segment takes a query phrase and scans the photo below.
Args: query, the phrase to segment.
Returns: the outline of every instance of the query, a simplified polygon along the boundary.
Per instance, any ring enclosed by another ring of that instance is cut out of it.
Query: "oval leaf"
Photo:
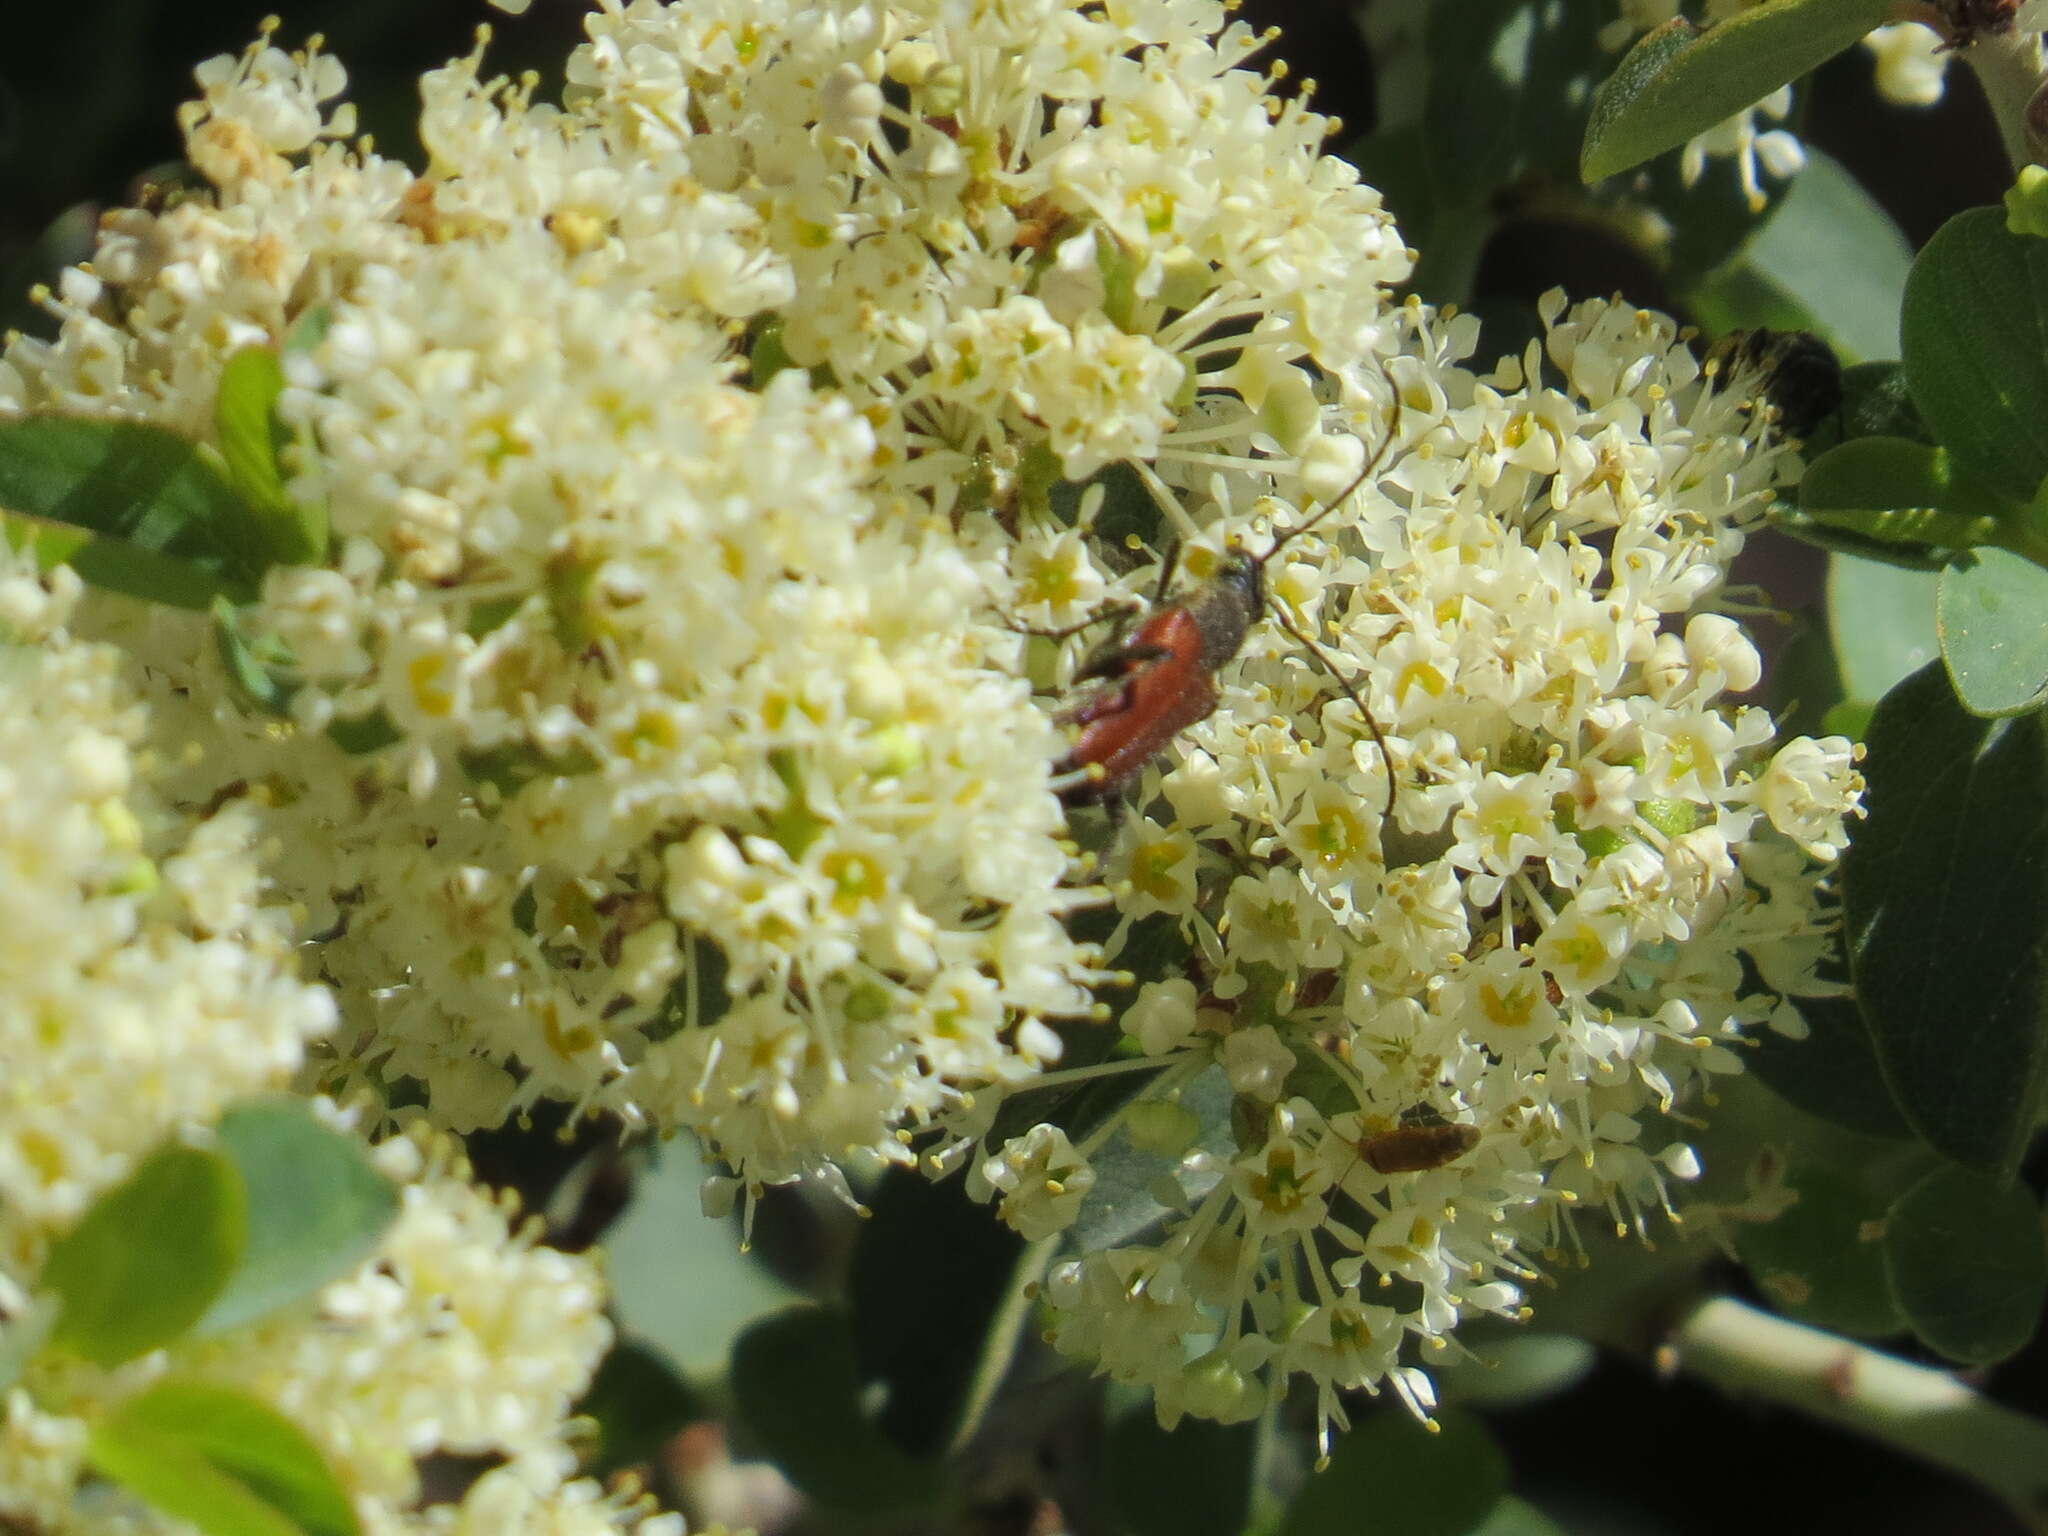
[[[1901,542],[1914,541],[1963,549],[1995,535],[1998,517],[2014,511],[1979,483],[1960,475],[1948,451],[1901,437],[1867,436],[1848,441],[1818,457],[1808,468],[1799,487],[1800,512],[1841,523],[1876,538]],[[1887,511],[1892,517],[1852,520],[1840,514]]]
[[[324,552],[325,532],[303,513],[287,489],[281,455],[292,439],[275,409],[285,383],[278,353],[267,345],[250,345],[235,351],[223,366],[215,407],[215,427],[228,477],[264,538],[270,560],[294,565],[315,560]]]
[[[1702,32],[1680,16],[1642,37],[1596,92],[1580,160],[1580,177],[1589,184],[1630,168],[1683,143],[1806,74],[1886,20],[1891,0],[1767,0]]]
[[[232,1108],[218,1124],[219,1149],[235,1164],[247,1193],[247,1243],[241,1262],[198,1326],[201,1333],[214,1333],[239,1325],[307,1295],[356,1266],[372,1253],[398,1207],[394,1186],[374,1169],[359,1141],[318,1123],[299,1100],[274,1098]]]
[[[747,1329],[735,1346],[730,1374],[735,1401],[743,1420],[778,1467],[802,1490],[831,1508],[857,1513],[902,1509],[928,1501],[937,1487],[937,1465],[914,1460],[897,1449],[862,1412],[851,1333],[843,1316],[818,1306],[790,1308]]]
[[[1916,1335],[1949,1359],[1970,1364],[1987,1364],[2013,1355],[2032,1338],[2048,1293],[2048,1255],[2044,1255],[2040,1207],[2025,1186],[2000,1184],[1962,1169],[1944,1168],[1931,1173],[1900,1198],[1890,1213],[1884,1251],[1894,1291]]]
[[[206,572],[221,592],[246,601],[271,559],[262,527],[207,449],[182,435],[151,423],[47,412],[0,419],[0,510],[13,516],[80,528],[104,541],[174,560]],[[190,605],[186,599],[169,595],[160,600]],[[81,559],[80,576],[90,574]]]
[[[2048,747],[2041,713],[1993,722],[1971,715],[1957,702],[1942,666],[1930,664],[1887,694],[1873,717],[1867,741],[1865,819],[1855,832],[1843,865],[1844,905],[1855,988],[1885,1077],[1906,1119],[1922,1138],[1954,1160],[2002,1177],[2014,1170],[2032,1132],[2048,1071],[2048,949],[2044,949],[2042,913],[2048,910]]]
[[[1879,1337],[1900,1331],[1906,1325],[1889,1286],[1884,1246],[1884,1206],[1877,1198],[1823,1167],[1794,1168],[1785,1181],[1799,1199],[1772,1221],[1740,1227],[1735,1235],[1738,1252],[1757,1285],[1781,1312],[1809,1325],[1861,1337]]]
[[[1490,1516],[1506,1489],[1507,1461],[1482,1421],[1471,1415],[1448,1410],[1438,1417],[1440,1432],[1433,1434],[1396,1409],[1378,1414],[1340,1440],[1327,1467],[1309,1480],[1287,1510],[1279,1536],[1352,1536],[1362,1528],[1362,1512],[1370,1511],[1371,1528],[1411,1536],[1468,1536]]]
[[[121,1404],[92,1428],[87,1457],[95,1467],[165,1514],[186,1520],[214,1536],[268,1536],[272,1533],[301,1533],[305,1536],[357,1536],[359,1527],[346,1493],[312,1442],[291,1422],[247,1394],[212,1383],[170,1377]]]
[[[1960,466],[2015,503],[2025,504],[2048,473],[2048,355],[2040,341],[2048,326],[2048,242],[2010,233],[2000,209],[1979,207],[1950,219],[1922,249],[1906,285],[1900,326],[1903,363],[1916,406],[1935,437],[1949,449]]]
[[[99,1196],[75,1227],[51,1249],[42,1283],[63,1305],[50,1341],[101,1366],[114,1366],[177,1339],[202,1317],[226,1283],[244,1249],[247,1201],[235,1166],[215,1152],[174,1145],[150,1156],[125,1181]]]
[[[1796,1041],[1769,1029],[1752,1036],[1756,1047],[1748,1056],[1749,1069],[1768,1087],[1794,1106],[1855,1132],[1905,1140],[1912,1135],[1891,1095],[1859,1006],[1847,997],[1801,997],[1791,999],[1810,1030],[1806,1039]]]
[[[2048,572],[2031,561],[2001,549],[1979,550],[1972,563],[1944,570],[1938,585],[1937,622],[1943,657],[1958,696],[1970,712],[1991,718],[2038,709],[2048,700]]]
[[[1792,180],[1781,201],[1743,251],[1743,262],[1780,292],[1793,299],[1810,318],[1804,329],[1817,330],[1849,359],[1895,356],[1898,350],[1898,298],[1911,268],[1912,248],[1889,215],[1840,162],[1809,145],[1807,165]]]
[[[1841,671],[1844,695],[1848,700],[1873,702],[1885,696],[1895,685],[1939,656],[1939,643],[1934,620],[1936,582],[1932,573],[1891,568],[1864,560],[1839,558],[1830,559],[1826,595],[1830,636]]]

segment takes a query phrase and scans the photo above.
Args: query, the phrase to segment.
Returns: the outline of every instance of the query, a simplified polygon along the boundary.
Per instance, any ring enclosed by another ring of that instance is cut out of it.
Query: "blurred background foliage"
[[[1418,53],[1375,61],[1352,8],[1329,0],[1246,0],[1244,18],[1283,31],[1274,53],[1346,127],[1337,142],[1383,190],[1422,259],[1415,291],[1486,317],[1489,353],[1519,347],[1541,292],[1561,286],[1574,298],[1622,294],[1717,332],[1758,323],[1818,328],[1850,361],[1897,355],[1896,296],[1909,256],[1958,210],[1998,202],[2009,181],[1997,134],[1967,71],[1955,68],[1938,107],[1902,110],[1874,94],[1869,56],[1854,48],[1803,83],[1794,119],[1812,164],[1760,212],[1746,208],[1725,162],[1685,190],[1669,155],[1616,194],[1579,187],[1574,171],[1586,90],[1612,60],[1586,48],[1610,10],[1604,0],[1443,0]],[[919,1528],[926,1473],[967,1401],[990,1386],[981,1342],[1005,1304],[1019,1245],[950,1184],[898,1180],[869,1193],[870,1219],[798,1193],[771,1194],[742,1255],[734,1223],[700,1213],[701,1163],[686,1145],[619,1149],[611,1127],[540,1118],[474,1139],[479,1172],[522,1193],[563,1247],[607,1246],[624,1340],[590,1394],[602,1468],[641,1466],[700,1520],[837,1531],[907,1503],[888,1528]],[[1424,1438],[1396,1408],[1369,1414],[1324,1475],[1284,1514],[1246,1503],[1251,1458],[1273,1454],[1245,1430],[1196,1424],[1162,1435],[1147,1404],[1026,1369],[960,1452],[967,1523],[990,1534],[1031,1530],[1050,1503],[1077,1533],[1393,1530],[1506,1532],[1663,1533],[1863,1531],[1986,1536],[2020,1528],[1985,1493],[1809,1420],[1731,1402],[1711,1387],[1654,1373],[1648,1339],[1604,1336],[1602,1311],[1645,1312],[1574,1279],[1561,1297],[1535,1297],[1544,1333],[1470,1340],[1495,1365],[1447,1370],[1445,1433]],[[464,0],[246,0],[17,0],[0,19],[0,325],[42,329],[27,289],[87,255],[99,210],[134,199],[179,156],[174,114],[198,60],[245,46],[266,9],[280,12],[287,47],[317,32],[348,67],[362,126],[385,151],[415,159],[416,76],[471,47],[479,22],[494,26],[490,72],[554,74],[581,31],[578,0],[542,0],[516,21]],[[1774,708],[1808,731],[1830,704],[1870,704],[1935,654],[1931,575],[1831,558],[1779,535],[1762,536],[1739,572],[1784,612],[1761,623]],[[1798,1170],[1820,1233],[1771,1227],[1708,1278],[1734,1295],[1783,1303],[1753,1278],[1812,1251],[1848,1251],[1859,1191]],[[1717,1138],[1764,1116],[1776,1138],[1881,1172],[1900,1144],[1826,1125],[1745,1082],[1718,1109]],[[1805,1297],[1808,1320],[1863,1336],[1896,1331],[1888,1297],[1850,1257]],[[1972,1378],[1998,1403],[2048,1417],[2048,1351],[2040,1340]],[[1475,68],[1462,97],[1449,71],[1512,45],[1528,49],[1527,91],[1502,92]],[[1410,94],[1426,73],[1431,103],[1408,126],[1380,133],[1382,95]],[[1591,1284],[1658,1285],[1655,1263],[1595,1264]],[[766,1452],[799,1488],[829,1492],[839,1511],[803,1503],[755,1458]],[[1642,201],[1667,213],[1669,239],[1643,239]],[[1810,1107],[1829,1088],[1763,1074]],[[1393,1490],[1420,1484],[1440,1492],[1410,1508]]]

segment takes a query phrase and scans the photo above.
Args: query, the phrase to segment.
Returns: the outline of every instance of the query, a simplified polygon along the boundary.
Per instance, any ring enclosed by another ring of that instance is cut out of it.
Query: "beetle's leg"
[[[1119,675],[1133,665],[1165,660],[1174,653],[1168,648],[1155,644],[1124,644],[1111,642],[1098,649],[1074,673],[1073,681],[1078,682]]]

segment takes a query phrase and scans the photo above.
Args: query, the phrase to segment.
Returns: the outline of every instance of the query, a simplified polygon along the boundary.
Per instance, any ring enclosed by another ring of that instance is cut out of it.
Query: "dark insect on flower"
[[[1359,1159],[1383,1175],[1426,1171],[1445,1166],[1471,1151],[1480,1139],[1480,1130],[1469,1124],[1441,1123],[1406,1125],[1361,1138],[1355,1143]]]
[[[1729,379],[1760,377],[1757,390],[1776,411],[1779,425],[1790,436],[1805,437],[1841,408],[1843,397],[1842,367],[1839,360],[1826,342],[1807,332],[1753,329],[1733,331],[1715,341],[1707,354],[1708,364],[1719,363],[1720,377],[1715,387],[1725,387]]]
[[[1176,560],[1169,555],[1150,609],[1131,632],[1115,636],[1096,649],[1076,672],[1075,683],[1087,685],[1056,717],[1078,731],[1061,765],[1060,795],[1070,805],[1113,802],[1150,762],[1185,729],[1207,717],[1218,705],[1217,673],[1238,654],[1260,613],[1269,611],[1281,628],[1316,656],[1361,714],[1389,771],[1387,813],[1392,814],[1395,792],[1391,761],[1384,735],[1363,700],[1322,649],[1267,597],[1263,568],[1283,548],[1336,511],[1374,474],[1400,431],[1400,406],[1397,392],[1395,420],[1384,442],[1344,491],[1319,512],[1276,537],[1262,555],[1230,548],[1215,576],[1168,602],[1165,594]]]

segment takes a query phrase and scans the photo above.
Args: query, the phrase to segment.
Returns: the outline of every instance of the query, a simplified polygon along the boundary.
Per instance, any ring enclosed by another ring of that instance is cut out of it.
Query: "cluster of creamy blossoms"
[[[184,1340],[111,1370],[45,1351],[0,1395],[0,1518],[52,1536],[137,1536],[190,1530],[109,1489],[88,1465],[88,1438],[96,1418],[166,1378],[232,1387],[282,1414],[307,1435],[334,1474],[368,1536],[498,1536],[682,1536],[680,1516],[649,1514],[641,1497],[578,1477],[571,1414],[611,1340],[599,1270],[591,1260],[538,1246],[513,1204],[470,1183],[466,1166],[441,1143],[400,1135],[371,1154],[377,1169],[400,1186],[399,1211],[371,1257],[315,1294],[228,1332]],[[422,1505],[421,1461],[435,1456],[488,1457],[493,1466],[454,1500]],[[11,1280],[0,1286],[18,1319],[25,1296]]]
[[[1711,610],[1746,528],[1797,461],[1755,396],[1763,381],[1706,373],[1663,316],[1551,297],[1544,340],[1483,376],[1463,366],[1477,327],[1412,308],[1416,351],[1390,365],[1401,407],[1385,414],[1393,441],[1361,495],[1285,553],[1272,582],[1386,733],[1395,780],[1395,812],[1383,821],[1389,770],[1349,697],[1285,634],[1258,632],[1224,682],[1222,705],[1140,798],[1155,813],[1129,824],[1109,862],[1125,919],[1184,936],[1178,968],[1150,976],[1123,1024],[1160,1075],[1080,1145],[1018,1139],[980,1170],[1027,1233],[1070,1218],[1096,1150],[1124,1137],[1120,1167],[1155,1159],[1161,1234],[1057,1264],[1046,1287],[1056,1344],[1155,1390],[1163,1415],[1252,1416],[1296,1373],[1316,1383],[1325,1433],[1345,1419],[1338,1390],[1389,1385],[1419,1409],[1431,1400],[1427,1377],[1402,1363],[1409,1339],[1438,1344],[1463,1315],[1523,1316],[1522,1288],[1570,1237],[1574,1209],[1638,1231],[1697,1163],[1668,1116],[1718,1074],[1740,1070],[1739,1036],[1759,1024],[1802,1032],[1791,998],[1829,990],[1816,976],[1833,921],[1817,875],[1839,851],[1861,787],[1847,740],[1776,742],[1768,712],[1735,699],[1760,681],[1759,655],[1734,620]],[[1297,511],[1251,500],[1252,474],[1216,475],[1218,527],[1299,520]],[[1222,1094],[1228,1129],[1179,1110]]]
[[[326,992],[296,979],[287,925],[262,900],[250,810],[232,803],[211,816],[180,814],[161,791],[170,767],[147,749],[147,714],[121,676],[126,660],[110,647],[67,639],[62,629],[77,583],[61,570],[47,584],[11,555],[0,562],[0,841],[0,1344],[0,1525],[52,1534],[187,1530],[111,1490],[86,1463],[94,1420],[169,1374],[232,1385],[293,1420],[324,1453],[369,1532],[679,1532],[574,1477],[567,1419],[609,1341],[598,1274],[590,1261],[536,1247],[505,1204],[472,1185],[448,1153],[400,1136],[373,1153],[377,1168],[401,1186],[400,1210],[371,1259],[313,1296],[237,1328],[180,1343],[107,1371],[35,1344],[50,1320],[37,1285],[52,1244],[167,1138],[198,1138],[234,1100],[288,1086],[308,1047],[335,1024]],[[507,1458],[460,1502],[419,1512],[416,1461],[434,1452]]]
[[[71,274],[52,306],[64,322],[53,344],[16,340],[0,369],[0,401],[127,411],[203,432],[228,351],[290,338],[284,414],[309,445],[295,489],[328,509],[336,545],[326,565],[278,570],[241,623],[292,692],[288,720],[264,718],[225,687],[209,635],[175,613],[140,617],[120,632],[193,707],[165,728],[205,743],[187,779],[194,799],[240,785],[286,848],[278,876],[305,909],[344,1012],[344,1044],[324,1087],[413,1081],[440,1123],[465,1130],[545,1095],[703,1134],[750,1184],[788,1179],[860,1150],[906,1160],[897,1127],[949,1111],[969,1088],[1028,1075],[1060,1048],[1045,1020],[1091,1012],[1089,952],[1067,936],[1065,819],[1048,783],[1060,738],[1017,673],[1021,642],[994,596],[1010,583],[991,528],[976,553],[929,498],[878,480],[875,414],[757,356],[749,381],[734,354],[741,319],[795,304],[814,229],[741,194],[772,172],[787,196],[823,197],[839,143],[823,126],[779,168],[746,165],[736,136],[692,132],[685,42],[620,45],[612,35],[662,12],[596,20],[570,111],[541,106],[462,60],[424,81],[425,175],[339,142],[338,66],[263,45],[201,71],[205,97],[184,115],[189,153],[215,194],[113,218],[92,271]],[[786,106],[792,132],[839,97],[817,81]],[[722,46],[774,19],[749,4]],[[887,329],[848,301],[847,334]]]
[[[39,1269],[50,1242],[175,1126],[210,1122],[232,1099],[288,1085],[308,1042],[333,1026],[328,998],[294,978],[286,925],[257,905],[262,889],[252,848],[253,818],[234,806],[206,819],[177,814],[160,793],[164,769],[142,749],[147,717],[121,678],[123,658],[109,647],[67,641],[62,630],[78,586],[66,570],[45,584],[14,555],[0,555],[0,875],[0,1182],[0,1284],[20,1283]]]
[[[1210,0],[1023,0],[1010,4],[603,0],[555,109],[461,61],[426,78],[423,175],[342,144],[333,65],[264,48],[206,71],[187,141],[215,194],[113,221],[98,260],[53,299],[61,334],[0,359],[0,402],[127,410],[204,432],[222,359],[242,343],[284,343],[304,495],[326,505],[338,542],[326,567],[278,571],[243,622],[292,689],[288,720],[264,719],[229,692],[210,637],[181,616],[107,617],[191,708],[165,728],[205,743],[186,771],[196,803],[233,784],[277,833],[345,1023],[332,1077],[413,1081],[443,1124],[472,1126],[544,1094],[701,1132],[751,1181],[822,1172],[851,1149],[902,1160],[901,1129],[938,1124],[954,1162],[1060,1048],[1046,1021],[1085,1014],[1100,956],[1067,936],[1072,848],[1050,778],[1062,742],[1019,673],[1056,685],[1078,646],[1022,645],[1013,621],[1064,626],[1149,582],[1117,532],[1182,536],[1184,580],[1214,571],[1221,538],[1291,524],[1373,461],[1367,486],[1267,576],[1386,726],[1390,763],[1318,663],[1262,630],[1223,675],[1224,706],[1183,744],[1106,864],[1123,921],[1112,941],[1144,982],[1123,1020],[1148,1088],[1078,1145],[1045,1126],[978,1160],[976,1179],[1023,1231],[1051,1237],[1087,1207],[1090,1153],[1120,1132],[1158,1160],[1167,1234],[1056,1268],[1046,1291],[1060,1345],[1157,1390],[1162,1414],[1245,1415],[1295,1372],[1317,1382],[1327,1425],[1349,1386],[1428,1394],[1402,1352],[1474,1311],[1517,1312],[1518,1285],[1579,1203],[1638,1221],[1690,1155],[1638,1143],[1702,1074],[1736,1066],[1728,1040],[1806,986],[1823,936],[1812,862],[1835,848],[1856,787],[1844,742],[1769,747],[1769,719],[1721,700],[1755,682],[1755,653],[1712,604],[1745,524],[1790,466],[1744,386],[1713,390],[1662,319],[1598,304],[1549,315],[1548,350],[1475,374],[1476,324],[1386,299],[1413,264],[1375,193],[1320,148],[1330,125],[1243,65],[1259,41]],[[1775,990],[1742,997],[1744,955]]]

